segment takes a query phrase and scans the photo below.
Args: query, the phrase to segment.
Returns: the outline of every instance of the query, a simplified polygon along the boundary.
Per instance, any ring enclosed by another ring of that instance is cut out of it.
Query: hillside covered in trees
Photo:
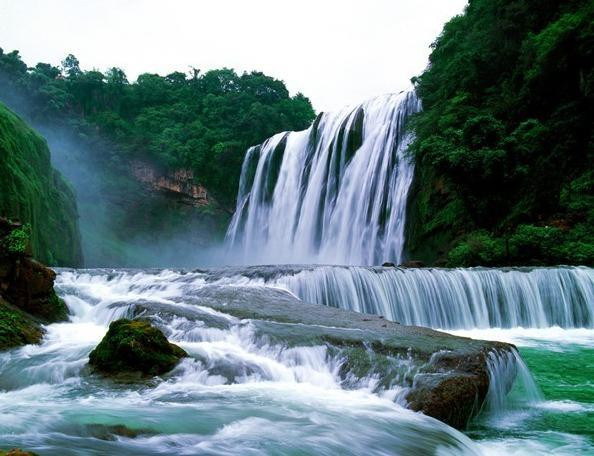
[[[156,74],[142,74],[131,84],[122,69],[112,68],[104,73],[97,70],[82,71],[76,56],[68,55],[59,68],[42,62],[30,68],[21,59],[17,50],[6,54],[0,50],[0,83],[3,88],[3,97],[9,100],[16,97],[25,98],[28,103],[27,114],[36,122],[62,120],[85,136],[98,132],[113,143],[114,150],[110,160],[125,160],[135,156],[152,159],[158,165],[168,168],[192,168],[197,179],[226,205],[234,200],[243,156],[246,149],[283,130],[306,128],[313,119],[314,113],[309,100],[300,93],[291,98],[283,82],[257,72],[237,74],[231,69],[214,70],[202,74],[194,68],[191,75],[175,72],[163,77]]]
[[[97,70],[83,71],[76,57],[68,55],[59,68],[42,62],[30,68],[16,51],[6,53],[0,50],[0,99],[14,109],[48,138],[55,161],[73,183],[78,195],[85,257],[89,266],[146,266],[177,262],[192,250],[210,245],[221,239],[234,204],[243,157],[247,148],[280,131],[306,128],[315,115],[309,100],[300,94],[291,97],[283,82],[257,72],[238,74],[229,69],[215,70],[203,73],[194,68],[189,74],[177,72],[164,76],[143,73],[132,83],[120,68],[112,68],[104,73]],[[164,195],[148,191],[134,175],[133,165],[138,161],[150,174],[169,176],[180,171],[192,181],[183,185],[204,186],[209,197],[195,206],[175,196],[175,191]],[[164,250],[174,250],[167,257]]]
[[[417,136],[413,148],[416,159],[416,176],[410,199],[407,230],[409,257],[452,266],[534,264],[594,264],[594,28],[594,4],[591,0],[545,1],[517,0],[470,0],[465,12],[449,21],[433,45],[428,69],[413,81],[422,100],[423,110],[412,123]]]
[[[9,245],[2,245],[8,252],[18,252],[30,244],[31,252],[37,259],[54,266],[81,266],[83,262],[78,225],[78,213],[74,194],[72,189],[50,163],[50,156],[46,141],[28,126],[16,115],[0,102],[0,216],[20,221],[25,225],[3,241]]]

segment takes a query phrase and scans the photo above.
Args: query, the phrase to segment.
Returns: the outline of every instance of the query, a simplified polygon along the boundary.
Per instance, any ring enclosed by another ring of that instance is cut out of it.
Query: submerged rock
[[[139,373],[144,376],[151,376],[164,374],[174,368],[181,358],[188,356],[184,350],[168,341],[162,332],[147,321],[122,319],[111,323],[107,333],[97,347],[90,353],[89,364],[98,371],[107,375],[130,374]]]
[[[85,430],[93,437],[101,440],[110,441],[116,441],[118,437],[133,438],[144,435],[152,435],[156,433],[148,429],[134,429],[122,424],[111,425],[103,424],[89,424],[85,426]]]

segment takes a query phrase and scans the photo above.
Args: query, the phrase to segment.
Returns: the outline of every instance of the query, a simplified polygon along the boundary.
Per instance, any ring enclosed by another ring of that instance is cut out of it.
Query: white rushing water
[[[472,269],[406,269],[322,266],[313,268],[308,268],[296,273],[280,274],[269,280],[269,284],[285,288],[304,301],[323,304],[364,313],[378,314],[397,322],[444,329],[499,328],[521,327],[530,328],[547,328],[555,326],[566,328],[594,328],[594,268],[576,267],[505,269],[476,268]]]
[[[252,323],[192,303],[193,293],[215,283],[220,287],[254,286],[265,291],[291,276],[282,268],[278,274],[266,275],[247,268],[242,273],[217,270],[192,272],[160,271],[60,271],[57,280],[58,293],[65,299],[72,313],[70,322],[48,325],[44,342],[0,353],[0,447],[20,446],[47,455],[125,454],[130,455],[174,454],[245,455],[278,454],[419,455],[495,455],[504,449],[512,454],[574,454],[592,446],[565,433],[549,440],[549,434],[527,434],[521,439],[487,435],[476,442],[445,424],[402,407],[403,389],[396,384],[388,390],[378,390],[375,377],[346,385],[339,373],[342,360],[323,346],[285,346],[260,337]],[[131,315],[132,308],[150,303],[163,308],[155,318],[168,337],[191,354],[169,374],[140,386],[112,383],[91,375],[87,368],[88,355],[104,335],[111,320]],[[503,433],[511,424],[515,427],[545,413],[556,417],[560,413],[588,413],[587,404],[564,401],[544,401],[518,353],[490,357],[491,385],[481,421]],[[591,338],[592,330],[556,330],[571,333],[574,339]],[[515,377],[516,381],[510,398],[506,392]],[[522,336],[521,328],[504,331]]]
[[[0,448],[18,446],[47,455],[125,454],[130,455],[171,454],[243,455],[284,454],[348,455],[429,454],[443,455],[480,454],[475,444],[462,434],[436,420],[407,410],[394,399],[399,389],[373,394],[373,378],[354,389],[344,389],[338,374],[341,360],[330,355],[325,346],[288,347],[259,338],[250,322],[185,302],[184,298],[205,284],[205,275],[167,271],[153,272],[125,271],[61,271],[57,279],[57,288],[72,312],[70,322],[48,325],[44,342],[0,353]],[[169,338],[191,354],[164,378],[138,385],[112,383],[90,374],[86,366],[89,353],[103,337],[110,321],[129,314],[133,306],[147,302],[201,313],[198,319],[162,313],[159,323]],[[118,435],[125,427],[136,431],[138,435]]]
[[[358,106],[346,108],[339,112],[322,114],[308,130],[278,134],[247,152],[243,165],[236,210],[227,234],[227,241],[233,261],[253,264],[270,262],[275,264],[291,262],[351,264],[380,264],[385,261],[401,262],[403,250],[406,201],[415,166],[406,151],[412,137],[405,128],[407,117],[420,110],[420,103],[414,91],[377,97]]]

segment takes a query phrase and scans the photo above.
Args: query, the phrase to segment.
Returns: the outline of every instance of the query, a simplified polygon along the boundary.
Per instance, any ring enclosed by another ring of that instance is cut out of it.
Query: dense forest
[[[594,77],[594,3],[590,0],[471,0],[464,13],[449,21],[433,45],[428,69],[413,81],[422,100],[424,110],[413,121],[416,137],[413,148],[417,163],[415,180],[409,203],[408,236],[409,256],[452,266],[532,264],[594,264],[594,258]]]
[[[16,115],[0,103],[0,216],[8,217],[24,221],[27,223],[4,241],[7,245],[2,246],[10,252],[24,250],[27,244],[36,258],[50,264],[60,266],[81,266],[83,262],[80,239],[76,201],[72,188],[50,164],[50,154],[45,140],[35,132]]]
[[[306,128],[314,117],[314,112],[308,99],[300,93],[291,97],[283,82],[258,72],[239,74],[230,69],[213,70],[203,74],[197,69],[192,69],[190,74],[175,72],[165,76],[143,73],[131,84],[122,69],[112,68],[103,73],[97,70],[83,71],[76,56],[68,55],[59,68],[43,62],[29,68],[21,59],[17,50],[6,54],[0,49],[0,81],[5,97],[16,96],[28,102],[28,113],[33,121],[63,121],[83,135],[99,134],[113,143],[111,156],[105,158],[116,162],[140,156],[166,168],[191,168],[197,178],[223,204],[233,206],[242,160],[246,149],[281,131]]]
[[[234,204],[243,157],[247,148],[282,130],[303,129],[312,121],[314,112],[308,99],[300,94],[291,97],[283,82],[257,72],[238,74],[228,68],[203,73],[194,68],[187,74],[177,72],[164,76],[143,73],[132,83],[120,68],[112,68],[103,73],[97,70],[83,71],[74,55],[68,55],[59,67],[44,63],[28,67],[16,51],[6,53],[0,50],[0,99],[17,112],[47,138],[52,150],[52,159],[74,185],[78,199],[86,266],[155,266],[166,263],[173,265],[191,265],[198,253],[221,239]],[[207,206],[194,207],[185,201],[148,191],[133,175],[131,164],[138,159],[165,174],[181,169],[191,171],[194,181],[208,190]]]
[[[432,46],[429,67],[413,81],[424,108],[410,123],[417,137],[411,147],[417,165],[408,204],[406,256],[430,264],[454,266],[495,265],[594,264],[594,139],[592,123],[594,116],[594,2],[587,0],[550,1],[516,0],[471,0],[463,14],[450,20]],[[166,76],[144,73],[131,83],[122,69],[83,71],[76,57],[69,54],[58,68],[42,62],[28,68],[16,50],[5,54],[0,48],[0,98],[63,150],[56,151],[68,168],[84,164],[87,172],[66,173],[77,190],[84,246],[89,265],[135,266],[160,263],[147,261],[147,250],[130,254],[131,240],[139,238],[154,251],[161,237],[179,238],[182,232],[195,234],[186,245],[208,245],[221,237],[235,201],[242,160],[247,149],[280,131],[306,129],[316,114],[304,95],[290,96],[283,82],[257,72],[238,74],[231,70],[175,72]],[[138,158],[165,172],[181,169],[192,170],[194,180],[208,189],[209,205],[198,208],[172,203],[170,199],[148,197],[145,189],[131,176],[130,163]],[[74,135],[76,142],[55,139],[62,130]]]

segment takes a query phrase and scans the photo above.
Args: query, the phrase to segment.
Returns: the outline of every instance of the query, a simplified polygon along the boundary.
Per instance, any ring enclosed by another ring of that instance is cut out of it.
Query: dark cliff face
[[[56,273],[30,257],[30,244],[28,236],[29,230],[21,224],[12,222],[7,219],[0,218],[0,350],[20,345],[39,342],[43,334],[42,323],[49,323],[66,320],[68,313],[65,303],[56,295],[53,286]]]
[[[44,263],[57,266],[82,266],[83,260],[78,222],[78,214],[75,196],[70,186],[52,166],[50,162],[50,153],[45,141],[16,115],[0,103],[0,216],[9,217],[30,225],[30,245],[33,256]]]

